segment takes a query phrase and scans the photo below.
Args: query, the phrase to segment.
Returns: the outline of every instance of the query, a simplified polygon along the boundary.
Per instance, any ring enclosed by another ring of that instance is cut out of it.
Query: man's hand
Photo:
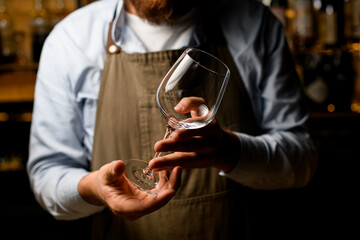
[[[119,160],[105,165],[97,171],[92,172],[83,178],[80,182],[78,188],[80,195],[88,202],[97,205],[106,205],[115,215],[123,217],[129,220],[135,220],[160,208],[166,204],[175,194],[180,184],[181,173],[181,169],[177,167],[173,169],[169,178],[169,181],[162,185],[158,195],[149,194],[141,191],[127,181],[123,174],[124,173],[125,165],[123,161]]]
[[[230,131],[222,129],[214,119],[205,127],[197,129],[184,129],[173,131],[171,138],[162,140],[157,142],[154,147],[156,152],[174,152],[174,153],[151,160],[148,166],[152,169],[171,169],[177,166],[184,168],[196,168],[215,167],[225,172],[229,172],[235,165],[240,157],[239,155],[241,145],[237,136]],[[193,97],[186,97],[181,100],[174,109],[180,113],[191,113],[192,119],[197,119],[207,114],[201,114],[201,107],[204,103],[203,98]]]

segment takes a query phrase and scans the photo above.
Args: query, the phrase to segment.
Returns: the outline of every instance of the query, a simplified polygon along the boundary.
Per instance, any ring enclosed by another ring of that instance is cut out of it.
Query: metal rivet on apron
[[[118,51],[118,47],[115,45],[111,45],[111,47],[110,45],[108,49],[109,53],[116,53]]]

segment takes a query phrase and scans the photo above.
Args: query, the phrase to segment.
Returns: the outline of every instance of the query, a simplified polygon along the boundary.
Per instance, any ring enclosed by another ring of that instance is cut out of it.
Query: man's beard
[[[132,4],[136,10],[139,17],[143,18],[153,23],[157,23],[164,22],[171,23],[175,21],[180,17],[189,12],[193,9],[198,7],[202,1],[206,5],[206,0],[125,0],[125,6],[128,4]]]

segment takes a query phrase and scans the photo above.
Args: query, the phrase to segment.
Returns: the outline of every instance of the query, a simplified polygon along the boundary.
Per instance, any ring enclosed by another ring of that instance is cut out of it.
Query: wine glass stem
[[[173,134],[173,130],[172,128],[168,126],[167,128],[163,139],[166,139],[171,138],[172,132]],[[161,152],[156,152],[154,156],[154,158],[156,158],[160,156]]]
[[[153,172],[151,168],[147,167],[142,170],[142,171],[144,175],[148,178],[152,178],[153,176]],[[166,139],[171,137],[173,130],[171,127],[167,127],[165,134],[163,139]],[[154,158],[156,158],[160,156],[161,152],[156,152],[154,156]]]

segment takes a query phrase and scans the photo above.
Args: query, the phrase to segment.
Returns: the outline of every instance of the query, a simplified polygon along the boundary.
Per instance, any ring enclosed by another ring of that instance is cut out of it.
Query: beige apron
[[[102,77],[98,103],[93,152],[92,165],[93,170],[98,169],[103,165],[114,160],[135,158],[149,160],[154,156],[153,144],[162,138],[166,129],[166,123],[156,104],[155,95],[158,86],[166,73],[182,51],[168,51],[140,54],[127,54],[117,47],[111,45],[112,41],[110,36],[108,44],[109,48]],[[196,239],[247,239],[246,189],[231,180],[218,175],[218,170],[211,168],[201,169],[183,170],[182,184],[176,196],[164,207],[135,221],[128,221],[114,215],[108,210],[94,216],[93,239],[155,239],[159,240]],[[248,95],[235,65],[224,41],[213,40],[209,39],[201,48],[217,56],[227,64],[231,72],[231,77],[222,103],[217,113],[216,118],[221,125],[232,130],[252,134],[256,134],[258,130]]]

